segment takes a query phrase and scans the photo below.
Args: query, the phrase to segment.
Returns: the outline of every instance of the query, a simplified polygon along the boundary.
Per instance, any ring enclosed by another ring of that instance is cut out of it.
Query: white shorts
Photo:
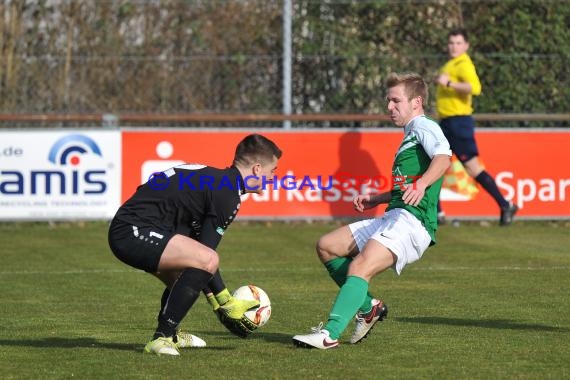
[[[387,211],[383,217],[365,220],[353,223],[349,225],[350,229],[360,252],[368,241],[368,240],[373,239],[387,248],[398,257],[393,269],[399,275],[405,266],[419,260],[430,244],[431,238],[427,231],[420,221],[411,213],[404,209],[399,208]]]

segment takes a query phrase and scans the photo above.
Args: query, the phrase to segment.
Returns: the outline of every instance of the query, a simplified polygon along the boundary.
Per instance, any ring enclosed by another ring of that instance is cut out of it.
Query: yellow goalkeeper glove
[[[207,295],[208,302],[209,302],[221,323],[233,334],[242,338],[246,337],[258,327],[244,315],[245,312],[251,309],[259,306],[259,301],[240,300],[233,297],[226,288],[223,291],[215,295]]]

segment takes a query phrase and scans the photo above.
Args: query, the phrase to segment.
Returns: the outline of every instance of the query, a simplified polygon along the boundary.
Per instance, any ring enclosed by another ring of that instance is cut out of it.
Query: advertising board
[[[0,220],[56,220],[79,219],[107,219],[113,216],[120,203],[121,175],[121,131],[72,131],[60,130],[56,131],[34,130],[2,130],[0,134]]]
[[[278,218],[295,219],[299,218],[362,217],[352,210],[352,198],[359,192],[371,192],[386,191],[394,182],[391,170],[392,160],[402,138],[402,131],[397,128],[371,131],[300,130],[292,131],[267,130],[260,132],[275,141],[284,152],[277,171],[275,185],[270,185],[264,195],[245,195],[239,218],[265,219]],[[499,188],[506,198],[518,204],[521,209],[517,216],[531,218],[570,218],[570,204],[567,200],[570,187],[570,148],[570,133],[558,130],[480,130],[477,135],[480,152],[487,171],[495,177]],[[251,131],[197,130],[170,131],[123,131],[123,201],[155,171],[160,171],[183,162],[223,167],[231,164],[235,147],[239,141]],[[478,185],[469,194],[453,186],[448,172],[441,198],[448,217],[469,218],[498,218],[499,210],[493,199]],[[380,215],[385,208],[381,206],[368,212],[364,215]]]

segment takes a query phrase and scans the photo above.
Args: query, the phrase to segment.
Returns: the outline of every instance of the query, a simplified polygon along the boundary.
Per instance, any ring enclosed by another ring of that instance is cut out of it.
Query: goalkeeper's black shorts
[[[169,240],[175,235],[174,231],[161,230],[147,224],[134,225],[115,218],[111,223],[109,230],[108,237],[110,247],[115,256],[123,262],[135,268],[143,270],[150,273],[156,273],[161,256]]]

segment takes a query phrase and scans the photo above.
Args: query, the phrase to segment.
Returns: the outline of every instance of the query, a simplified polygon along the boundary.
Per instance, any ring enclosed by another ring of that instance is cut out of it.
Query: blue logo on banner
[[[58,139],[49,150],[48,158],[51,163],[55,164],[57,168],[35,168],[23,170],[0,170],[0,194],[13,195],[22,195],[26,194],[35,195],[63,195],[70,194],[75,195],[104,194],[107,189],[106,177],[107,173],[104,168],[86,168],[87,165],[81,165],[81,157],[86,154],[91,154],[102,157],[100,148],[91,138],[78,134],[71,134]]]
[[[56,141],[50,150],[48,157],[49,161],[55,164],[67,165],[68,164],[79,165],[79,157],[75,153],[83,154],[89,151],[95,155],[102,156],[100,149],[96,143],[90,138],[86,136],[77,134],[74,134],[63,137]]]

